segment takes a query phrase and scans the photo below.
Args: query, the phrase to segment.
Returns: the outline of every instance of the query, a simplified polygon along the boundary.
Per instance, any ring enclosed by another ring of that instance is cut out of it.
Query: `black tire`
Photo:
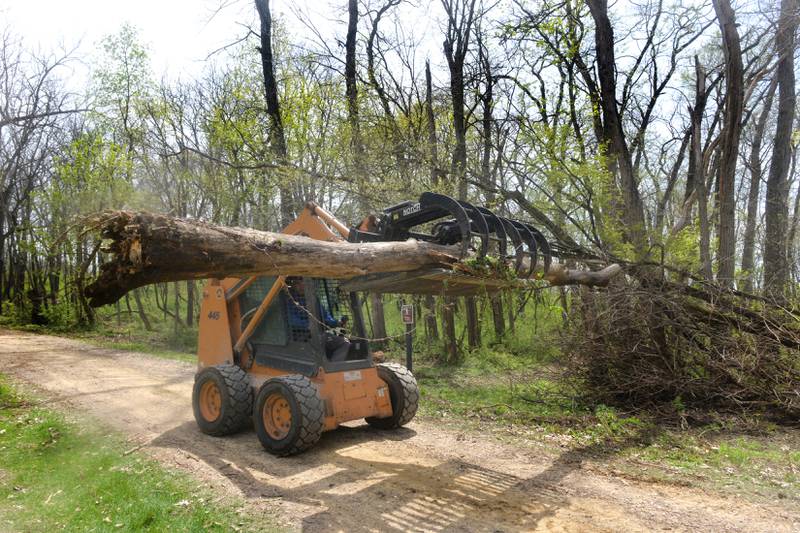
[[[196,375],[194,384],[192,402],[195,419],[202,432],[214,436],[222,436],[234,433],[247,427],[251,420],[253,401],[253,392],[247,373],[238,366],[230,364],[225,364],[204,368]],[[207,420],[203,415],[200,404],[201,391],[204,385],[209,382],[213,383],[218,388],[220,397],[219,416],[213,420]]]
[[[418,409],[419,399],[419,389],[416,380],[411,372],[403,366],[395,363],[383,363],[376,366],[380,378],[388,384],[393,412],[391,417],[381,418],[371,417],[365,418],[368,424],[379,429],[395,429],[405,425],[413,419]]]
[[[324,404],[315,385],[307,377],[300,375],[287,375],[273,378],[265,382],[257,394],[253,414],[253,424],[259,440],[266,451],[277,456],[286,456],[296,454],[308,449],[318,442],[323,431],[325,412]],[[278,438],[270,435],[265,425],[263,410],[268,398],[276,393],[283,397],[288,404],[291,415],[291,421],[285,436]]]

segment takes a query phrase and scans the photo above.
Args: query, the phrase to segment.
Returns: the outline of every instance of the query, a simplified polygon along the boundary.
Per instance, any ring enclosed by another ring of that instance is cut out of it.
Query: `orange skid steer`
[[[419,385],[410,371],[395,363],[373,363],[357,291],[456,295],[483,294],[508,283],[441,269],[428,269],[419,271],[367,276],[344,281],[316,278],[258,276],[209,280],[203,291],[199,325],[198,366],[192,397],[194,416],[201,431],[217,437],[233,433],[252,423],[259,440],[268,452],[280,456],[299,453],[313,446],[322,434],[346,422],[362,419],[378,429],[394,429],[409,423],[418,411]],[[284,233],[335,242],[364,242],[413,238],[444,244],[460,244],[462,254],[486,255],[490,245],[524,277],[530,274],[540,254],[549,265],[552,251],[541,233],[526,224],[496,216],[487,210],[434,193],[424,193],[418,202],[405,202],[384,210],[380,217],[369,217],[357,228],[348,228],[321,207],[309,202],[297,219],[284,229]],[[430,231],[417,230],[421,225]]]

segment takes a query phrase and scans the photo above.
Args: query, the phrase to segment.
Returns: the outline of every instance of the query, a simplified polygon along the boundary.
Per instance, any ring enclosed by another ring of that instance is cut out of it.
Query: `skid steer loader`
[[[219,437],[241,430],[252,421],[258,439],[267,451],[280,457],[301,452],[316,444],[323,431],[333,430],[344,422],[361,419],[379,429],[395,429],[410,422],[418,409],[419,389],[413,374],[400,364],[373,362],[357,292],[456,295],[485,294],[508,286],[508,281],[435,268],[409,272],[365,276],[343,281],[313,278],[255,276],[209,280],[203,289],[198,342],[198,369],[193,390],[193,413],[202,432]],[[462,257],[496,253],[524,279],[529,278],[541,254],[547,268],[554,252],[543,234],[528,224],[494,215],[491,211],[435,193],[424,193],[417,202],[402,202],[364,220],[358,227],[349,228],[315,203],[308,203],[298,218],[284,229],[284,233],[328,241],[369,242],[414,239],[459,246]]]

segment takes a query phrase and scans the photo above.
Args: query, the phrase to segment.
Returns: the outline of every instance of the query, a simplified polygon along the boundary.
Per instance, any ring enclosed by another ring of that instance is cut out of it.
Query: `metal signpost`
[[[401,314],[402,320],[406,327],[405,339],[406,343],[406,366],[409,371],[412,371],[412,363],[413,345],[412,336],[414,320],[414,309],[413,305],[403,303],[401,307]]]

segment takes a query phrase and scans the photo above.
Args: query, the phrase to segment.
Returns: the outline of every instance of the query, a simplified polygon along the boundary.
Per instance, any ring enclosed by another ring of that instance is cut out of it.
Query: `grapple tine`
[[[422,209],[433,208],[438,208],[443,209],[453,215],[458,223],[461,234],[461,242],[460,259],[467,257],[471,240],[471,220],[464,207],[457,201],[449,196],[437,193],[425,192],[420,197],[420,205]]]
[[[479,206],[475,206],[483,215],[489,227],[489,231],[496,234],[498,242],[498,252],[501,258],[505,259],[507,252],[507,235],[502,223],[499,218],[492,211],[487,208]]]
[[[541,250],[544,257],[544,270],[546,273],[549,269],[552,261],[552,257],[553,253],[549,243],[543,234],[537,229],[531,225],[527,224],[528,228],[534,236]]]
[[[489,230],[487,222],[480,210],[473,205],[464,201],[459,201],[459,204],[463,207],[473,224],[471,224],[471,229],[475,228],[481,240],[481,244],[478,250],[478,257],[485,257],[488,251],[489,239]]]
[[[527,278],[531,277],[535,269],[537,263],[538,257],[537,253],[538,249],[535,236],[530,230],[529,226],[519,221],[511,221],[519,231],[523,239],[527,244],[530,257],[530,262],[528,270],[525,276]]]
[[[510,238],[514,246],[515,270],[518,276],[522,274],[522,262],[524,258],[524,246],[522,237],[517,229],[511,220],[503,217],[498,217],[502,224],[506,233]]]
[[[508,248],[508,240],[513,244],[514,269],[519,277],[531,277],[536,269],[539,254],[543,254],[545,271],[549,270],[553,256],[558,254],[560,249],[550,244],[541,231],[528,223],[499,216],[487,208],[456,199],[439,193],[426,192],[421,194],[418,202],[405,201],[384,209],[381,218],[369,217],[356,227],[350,228],[348,239],[352,242],[375,242],[391,240],[404,240],[410,238],[447,245],[460,245],[460,259],[465,259],[473,248],[479,257],[485,257],[489,252],[490,240],[497,240],[499,256],[505,261],[511,259],[511,252]],[[524,256],[530,257],[529,266],[524,266]],[[474,243],[472,238],[477,235],[480,239],[480,244]],[[429,232],[423,228],[428,224],[433,224]]]

